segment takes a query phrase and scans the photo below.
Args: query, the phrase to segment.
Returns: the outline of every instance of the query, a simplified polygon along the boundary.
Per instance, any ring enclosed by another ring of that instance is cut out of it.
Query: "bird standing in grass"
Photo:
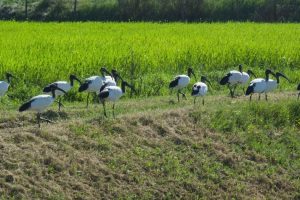
[[[169,85],[169,89],[173,90],[177,90],[177,95],[178,101],[179,103],[179,94],[182,94],[182,97],[186,99],[186,95],[182,92],[182,88],[183,89],[188,86],[188,85],[190,81],[191,75],[192,75],[196,78],[195,74],[192,68],[188,68],[188,75],[179,75],[174,78],[170,83]]]
[[[85,80],[81,85],[79,88],[79,92],[84,92],[84,91],[88,92],[86,108],[89,104],[89,97],[90,93],[95,93],[96,95],[99,94],[100,89],[106,82],[107,86],[116,86],[117,84],[115,80],[115,78],[119,78],[120,76],[119,77],[118,73],[115,73],[111,76],[105,76],[105,72],[106,73],[110,74],[106,68],[102,67],[100,71],[101,71],[102,77],[98,76],[93,76],[86,79]],[[117,77],[112,77],[114,75]]]
[[[78,81],[81,85],[81,81],[74,75],[70,75],[69,79],[70,81],[70,83],[69,83],[66,81],[57,81],[46,86],[43,90],[44,93],[51,93],[51,87],[52,85],[56,85],[59,89],[60,88],[66,92],[70,91],[73,88],[74,84],[74,80]],[[62,109],[60,108],[64,105],[61,102],[61,96],[65,95],[64,94],[62,91],[58,90],[56,90],[55,93],[56,93],[56,97],[58,97],[59,112]]]
[[[11,82],[11,79],[15,77],[10,73],[6,73],[6,76],[7,82],[5,81],[0,81],[0,97],[4,96],[6,92],[7,92]]]
[[[192,91],[192,95],[194,98],[194,104],[196,103],[196,99],[197,97],[201,97],[203,98],[202,101],[203,106],[204,104],[204,97],[207,93],[208,91],[208,87],[206,83],[207,82],[211,85],[210,81],[204,76],[201,76],[201,82],[198,82],[193,85]]]
[[[282,77],[288,80],[289,80],[285,75],[279,72],[278,72],[275,74],[272,70],[268,69],[265,72],[266,78],[258,78],[251,81],[249,86],[248,87],[245,96],[250,95],[250,100],[251,102],[253,92],[254,93],[258,93],[259,95],[259,101],[260,99],[260,95],[261,93],[265,93],[265,99],[268,100],[268,98],[267,93],[272,91],[276,89],[279,83],[279,78]],[[269,75],[272,74],[275,78],[276,76],[276,81],[269,78]]]
[[[239,65],[239,71],[235,70],[230,71],[227,75],[222,78],[220,82],[221,85],[227,85],[230,92],[231,97],[234,98],[234,93],[236,88],[242,81],[243,73],[242,69],[242,65]],[[246,75],[245,78],[246,80]]]
[[[105,106],[105,102],[109,101],[113,102],[113,115],[115,118],[114,108],[115,110],[115,103],[125,94],[126,88],[127,87],[128,87],[135,92],[136,92],[133,86],[122,80],[121,88],[117,86],[109,86],[106,84],[105,84],[101,87],[100,92],[98,96],[101,103],[102,103],[104,111],[104,116],[107,117]]]
[[[299,92],[298,97],[298,101],[300,97],[300,83],[297,88],[297,89]]]
[[[56,94],[56,92],[54,91],[58,90],[64,93],[66,93],[65,91],[60,88],[56,87],[58,86],[54,84],[49,86],[52,94],[50,95],[45,94],[36,96],[32,98],[27,102],[20,106],[22,107],[19,108],[19,112],[27,111],[28,110],[32,110],[37,112],[37,121],[39,128],[40,126],[40,122],[41,120],[52,123],[52,121],[41,117],[41,113],[50,106],[52,105],[55,100]]]

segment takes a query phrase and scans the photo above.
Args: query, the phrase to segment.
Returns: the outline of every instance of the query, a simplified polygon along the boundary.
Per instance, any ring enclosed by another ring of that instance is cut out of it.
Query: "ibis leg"
[[[196,103],[196,97],[194,97],[194,106]]]
[[[177,96],[178,102],[180,101],[179,96],[179,89],[177,92]]]
[[[107,117],[105,105],[105,101],[103,101],[102,104],[103,106],[104,116]]]
[[[59,107],[59,111],[61,111],[61,107],[65,107],[64,106],[61,102],[61,97],[59,97],[58,103]]]
[[[204,105],[205,104],[204,99],[203,97],[202,101],[202,105]]]
[[[100,101],[98,97],[97,93],[94,93],[94,102],[95,104],[100,103]]]
[[[183,92],[182,93],[180,89],[179,92],[182,96],[182,98],[187,99],[185,94]]]
[[[230,96],[233,98],[233,93],[232,89],[228,83],[228,88],[230,92]]]
[[[37,113],[37,117],[36,115],[37,119],[38,126],[40,129],[40,113]]]
[[[268,97],[266,92],[265,95],[265,100],[268,101]]]
[[[88,93],[87,97],[86,108],[88,108],[89,102],[89,97],[90,93]]]
[[[260,92],[259,95],[258,100],[260,100],[261,96]]]
[[[252,94],[250,94],[250,102],[252,99]]]
[[[113,116],[115,119],[115,111],[114,113],[115,107],[115,103],[113,103],[113,108],[112,106],[113,110]]]
[[[300,97],[300,92],[298,95],[298,101]]]

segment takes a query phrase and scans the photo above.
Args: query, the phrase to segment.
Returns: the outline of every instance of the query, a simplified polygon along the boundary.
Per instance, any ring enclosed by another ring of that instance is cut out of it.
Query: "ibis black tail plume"
[[[180,78],[178,77],[176,78],[172,81],[170,82],[169,87],[171,89],[177,86]]]
[[[247,88],[245,95],[247,95],[245,96],[252,94],[254,91],[255,84],[251,85]]]
[[[231,75],[229,72],[226,76],[221,79],[220,84],[222,85],[226,85],[229,81],[229,79]]]
[[[87,81],[82,84],[80,86],[78,90],[80,92],[82,92],[88,89],[90,83],[91,82]]]
[[[20,106],[19,111],[20,112],[22,112],[28,110],[31,106],[31,104],[33,100],[29,101]]]

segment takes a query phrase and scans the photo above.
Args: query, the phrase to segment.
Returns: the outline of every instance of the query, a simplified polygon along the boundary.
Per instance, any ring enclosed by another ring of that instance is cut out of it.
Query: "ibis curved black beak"
[[[137,92],[134,87],[126,82],[123,83],[128,87],[135,93],[137,93]]]
[[[64,94],[68,93],[62,89],[58,87],[54,90],[58,90],[64,93]]]
[[[112,73],[112,75],[116,82],[118,81],[119,78],[122,82],[123,80],[123,79],[116,70],[113,69],[111,75]]]
[[[280,72],[277,72],[275,76],[278,78],[281,77],[285,78],[289,83],[290,81],[287,76]]]
[[[100,71],[103,77],[104,75],[105,77],[105,73],[111,76],[112,76],[110,72],[104,67],[103,66],[100,70]]]
[[[257,77],[252,70],[247,70],[247,72],[249,75],[253,75],[256,79]]]
[[[67,92],[60,88],[56,85],[51,85],[50,88],[51,86],[51,90],[56,91],[54,90],[58,90],[64,93],[65,95]]]

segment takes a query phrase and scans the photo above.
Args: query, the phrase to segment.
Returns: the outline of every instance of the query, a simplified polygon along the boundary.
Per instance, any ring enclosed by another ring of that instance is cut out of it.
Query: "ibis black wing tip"
[[[226,85],[229,81],[230,74],[228,74],[224,77],[223,77],[219,83],[221,84],[219,85]]]
[[[175,79],[171,81],[169,85],[169,89],[171,89],[177,86],[179,81],[179,77],[176,77]]]
[[[32,101],[29,101],[20,106],[19,111],[20,112],[22,112],[28,110],[31,106]]]
[[[103,91],[101,91],[98,96],[100,100],[102,100],[108,97],[109,95],[109,91],[105,90]]]
[[[83,82],[85,83],[81,84],[78,90],[80,92],[82,92],[87,90],[89,86],[89,82]]]
[[[254,91],[254,85],[252,85],[248,87],[245,94],[247,96],[253,93]]]

